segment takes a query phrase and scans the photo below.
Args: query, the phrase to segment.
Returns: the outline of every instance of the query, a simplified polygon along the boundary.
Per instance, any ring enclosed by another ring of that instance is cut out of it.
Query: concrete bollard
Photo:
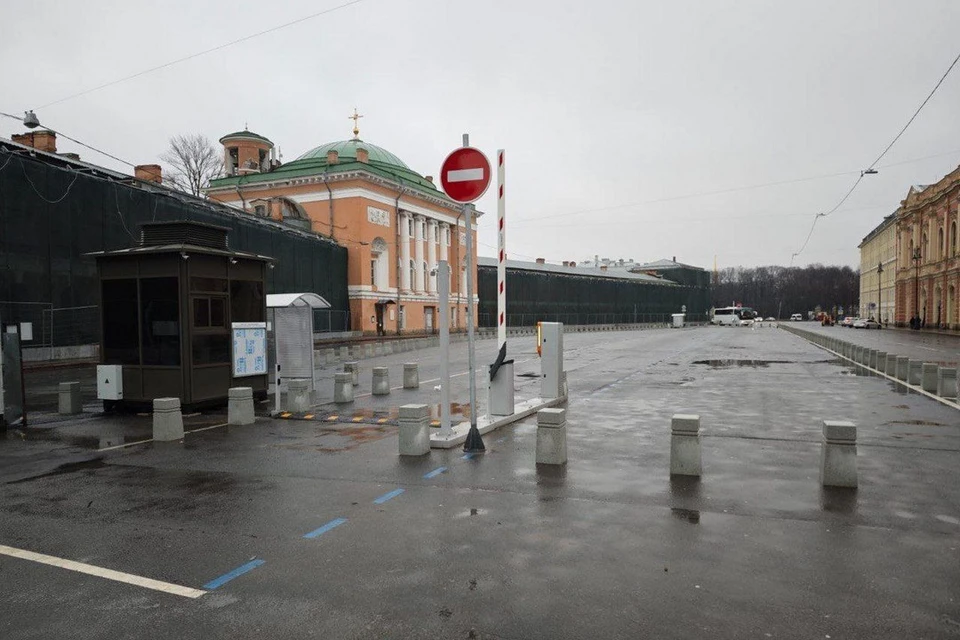
[[[376,343],[374,346],[374,356],[379,357],[384,355],[384,348],[382,343]]]
[[[858,486],[857,469],[857,452],[856,443],[857,427],[850,422],[823,420],[823,435],[820,464],[820,481],[823,486],[855,488]]]
[[[253,424],[255,420],[253,395],[251,387],[234,387],[229,389],[228,394],[228,425],[246,425]]]
[[[944,398],[951,399],[955,399],[958,397],[957,376],[957,369],[953,367],[939,367],[937,374],[937,395]]]
[[[874,349],[868,349],[866,357],[866,366],[871,367],[869,368],[876,369],[876,357],[877,351]]]
[[[359,374],[360,370],[359,363],[355,361],[351,361],[349,362],[345,362],[343,367],[345,373],[350,373],[352,377],[351,380],[352,385],[357,386],[359,383]]]
[[[153,402],[153,440],[160,442],[167,441],[175,441],[183,439],[184,435],[180,398],[155,398]]]
[[[925,363],[922,364],[922,370],[921,374],[922,378],[921,383],[921,388],[925,391],[932,393],[937,393],[938,364],[932,363]]]
[[[419,381],[419,376],[418,363],[405,363],[403,366],[403,389],[419,389],[420,384]]]
[[[922,379],[922,361],[916,360],[909,360],[908,366],[909,370],[907,382],[912,385],[920,386]]]
[[[898,356],[896,360],[896,375],[897,379],[905,382],[908,381],[909,373],[909,358],[905,356]]]
[[[389,341],[384,344],[384,355],[392,355],[394,352],[394,341]]]
[[[68,415],[82,413],[82,404],[80,382],[61,382],[58,387],[59,397],[59,414]]]
[[[370,358],[374,357],[374,345],[370,343],[363,344],[363,353],[365,358]]]
[[[876,354],[876,364],[874,368],[881,372],[885,372],[885,364],[886,360],[887,352],[878,350]]]
[[[861,346],[855,346],[855,355],[854,359],[856,363],[860,364],[864,364],[864,356],[865,348]]]
[[[702,473],[701,441],[700,432],[700,416],[691,414],[674,414],[671,421],[671,442],[670,475],[676,475],[700,477]]]
[[[566,409],[547,408],[537,412],[536,464],[559,465],[567,464],[566,432]]]
[[[287,381],[288,391],[288,405],[287,410],[294,412],[306,412],[310,407],[310,379],[306,378],[292,378]]]
[[[424,404],[410,404],[399,407],[399,456],[420,456],[428,454],[430,450],[429,415],[429,406]]]
[[[349,357],[349,346],[343,346],[336,349],[337,354],[337,358],[340,360],[344,360]]]
[[[326,365],[334,364],[337,360],[336,350],[329,348],[324,350],[324,360]]]
[[[897,358],[896,354],[887,353],[886,360],[884,371],[885,374],[892,377],[896,377],[896,366]]]
[[[350,372],[337,372],[334,377],[334,402],[340,404],[354,402],[354,395],[353,374]]]
[[[389,375],[389,371],[387,367],[373,367],[372,372],[372,395],[376,396],[389,395],[390,391]]]

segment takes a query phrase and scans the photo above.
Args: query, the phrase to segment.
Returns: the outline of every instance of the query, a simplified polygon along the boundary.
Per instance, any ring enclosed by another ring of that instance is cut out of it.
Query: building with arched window
[[[960,221],[960,167],[933,184],[912,186],[896,215],[897,253],[896,288],[896,322],[904,324],[914,317],[919,317],[927,327],[938,327],[960,329],[957,295],[960,288],[960,252],[958,247],[957,228]]]
[[[466,291],[465,228],[460,205],[450,200],[434,183],[433,178],[416,173],[395,154],[361,139],[355,126],[353,139],[325,143],[311,149],[293,161],[281,165],[273,151],[273,143],[262,135],[245,131],[223,136],[225,176],[211,181],[207,196],[260,217],[268,217],[301,226],[334,240],[348,249],[348,285],[352,330],[366,332],[428,332],[438,327],[439,301],[435,270],[439,261],[445,259],[462,278],[453,278],[448,312],[453,327],[465,327]],[[479,211],[471,222],[476,231]],[[476,266],[476,245],[472,252]],[[476,267],[472,275],[476,284]]]

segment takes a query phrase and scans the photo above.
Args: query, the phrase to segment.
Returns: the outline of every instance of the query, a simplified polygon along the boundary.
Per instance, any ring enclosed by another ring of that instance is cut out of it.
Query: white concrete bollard
[[[389,341],[384,344],[384,351],[385,355],[392,355],[395,351],[394,346],[395,346],[393,341]]]
[[[353,376],[351,372],[340,372],[335,374],[334,379],[334,402],[340,404],[354,402],[354,391]]]
[[[363,344],[363,352],[365,358],[370,358],[374,357],[374,345],[370,343]]]
[[[337,362],[337,357],[336,352],[333,348],[329,348],[324,350],[324,360],[326,365],[331,365]]]
[[[692,414],[674,414],[671,421],[671,443],[670,476],[676,475],[700,477],[702,473],[702,462],[700,428],[700,416]]]
[[[857,450],[856,445],[857,427],[851,422],[823,420],[823,437],[821,450],[820,471],[820,481],[823,486],[856,488],[858,484],[857,469]]]
[[[234,387],[229,389],[228,394],[228,425],[246,425],[253,424],[255,420],[253,394],[251,387]]]
[[[939,367],[937,374],[937,395],[944,398],[951,399],[956,399],[958,396],[957,375],[957,368],[951,367]]]
[[[389,375],[389,371],[387,367],[373,367],[372,372],[372,395],[376,396],[385,395],[389,395],[390,391]]]
[[[536,464],[557,465],[567,464],[566,432],[566,409],[547,408],[537,412]]]
[[[908,381],[909,375],[909,358],[905,356],[898,356],[896,360],[896,375],[897,379],[905,382]]]
[[[885,374],[892,377],[896,377],[896,366],[897,358],[896,354],[887,353],[884,371]]]
[[[384,348],[382,343],[376,343],[374,346],[374,356],[379,357],[384,355]]]
[[[883,351],[877,350],[875,357],[875,364],[874,369],[875,369],[881,372],[885,372],[885,367],[887,352]]]
[[[403,389],[419,389],[420,384],[419,377],[418,363],[405,363],[403,366]]]
[[[155,398],[153,402],[153,440],[160,442],[167,441],[175,441],[183,439],[184,435],[180,398]]]
[[[292,378],[287,381],[288,391],[288,405],[287,410],[294,412],[304,412],[309,410],[311,404],[310,399],[310,379],[304,378]]]
[[[360,370],[359,363],[355,361],[345,362],[343,366],[344,373],[350,373],[352,377],[351,380],[352,385],[357,386],[359,383],[359,376]]]
[[[920,385],[922,381],[922,361],[916,360],[909,360],[908,367],[909,369],[907,382],[912,385]]]
[[[420,456],[428,454],[430,450],[429,415],[429,406],[424,404],[410,404],[399,407],[399,456]]]
[[[64,415],[78,414],[82,412],[82,403],[80,382],[60,382],[58,388],[59,400],[58,413]]]
[[[932,393],[937,393],[938,364],[932,363],[925,363],[922,364],[922,374],[921,388],[925,391]]]

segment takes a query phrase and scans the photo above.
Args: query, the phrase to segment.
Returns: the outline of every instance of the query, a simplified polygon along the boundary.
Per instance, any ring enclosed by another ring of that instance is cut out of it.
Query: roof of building
[[[240,138],[245,138],[252,139],[268,143],[272,146],[274,143],[264,136],[247,130],[244,130],[231,133],[221,137],[218,141],[222,144],[224,140]]]
[[[867,242],[875,237],[885,229],[895,223],[897,215],[900,211],[899,208],[892,213],[884,217],[882,221],[862,239],[861,243],[857,246],[860,248]]]
[[[449,201],[446,195],[432,182],[410,168],[396,155],[381,147],[356,139],[326,143],[312,149],[293,161],[282,165],[271,171],[263,173],[252,173],[241,176],[232,176],[211,180],[210,187],[215,188],[243,184],[290,179],[299,177],[338,173],[363,170],[388,179],[392,179],[408,186],[413,186],[433,196]],[[337,151],[338,159],[336,164],[328,164],[327,155],[329,151]],[[365,149],[368,154],[368,161],[364,163],[357,159],[358,149]]]
[[[511,260],[507,259],[506,268],[511,269],[561,274],[576,276],[638,281],[667,286],[679,286],[675,282],[643,273],[635,273],[621,269],[616,270],[588,269],[577,267],[565,267],[561,265]],[[497,267],[498,259],[480,256],[477,264],[482,267]]]
[[[681,268],[694,269],[703,271],[703,268],[678,262],[670,259],[661,259],[653,262],[635,265],[633,269],[664,269]]]

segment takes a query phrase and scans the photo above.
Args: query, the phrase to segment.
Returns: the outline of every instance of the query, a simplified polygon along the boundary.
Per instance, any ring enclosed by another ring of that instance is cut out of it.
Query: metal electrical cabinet
[[[541,397],[545,399],[554,399],[562,396],[563,366],[563,324],[551,322],[539,322],[541,334],[541,365],[542,369],[541,392]]]
[[[97,398],[101,400],[107,400],[116,401],[123,400],[122,365],[97,365]]]

